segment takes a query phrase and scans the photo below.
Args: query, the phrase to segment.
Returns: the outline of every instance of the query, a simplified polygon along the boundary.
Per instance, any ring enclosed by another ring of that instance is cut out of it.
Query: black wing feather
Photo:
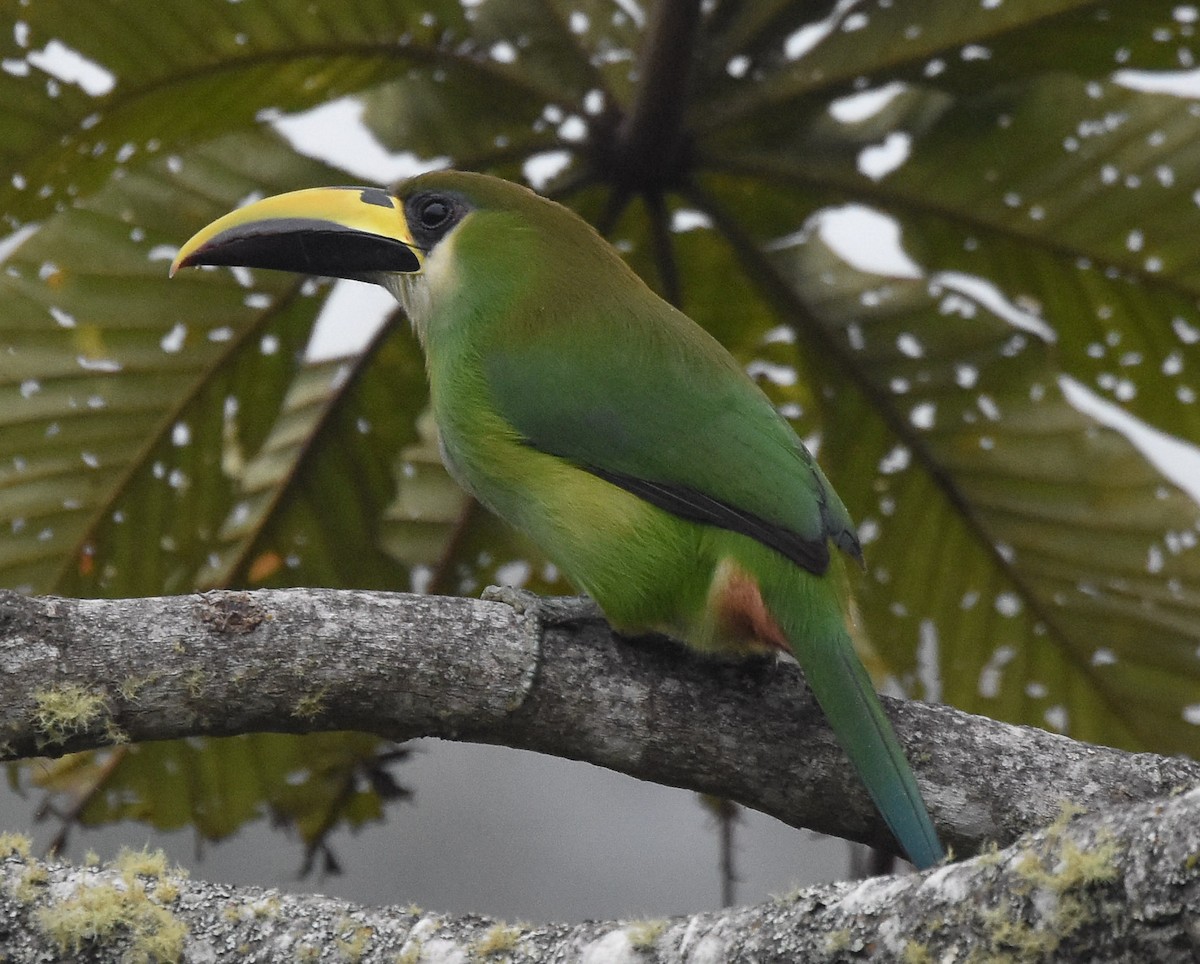
[[[778,552],[799,566],[818,575],[823,575],[828,567],[830,555],[827,541],[806,539],[794,532],[686,486],[652,481],[588,465],[580,465],[584,470],[641,498],[653,505],[687,521],[714,526],[745,535]]]

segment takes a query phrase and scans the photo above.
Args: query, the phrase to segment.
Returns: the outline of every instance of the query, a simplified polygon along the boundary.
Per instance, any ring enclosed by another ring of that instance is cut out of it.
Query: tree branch
[[[785,663],[719,664],[663,640],[629,642],[613,636],[592,603],[570,599],[545,599],[506,589],[481,600],[356,591],[294,589],[119,600],[80,600],[0,594],[0,759],[59,754],[120,742],[268,731],[301,732],[355,729],[394,739],[428,736],[507,745],[595,763],[636,777],[730,798],[787,822],[886,848],[895,847],[793,664]],[[1200,764],[1091,746],[1035,729],[1006,725],[944,707],[884,699],[944,839],[961,857],[1052,822],[1065,800],[1092,811],[1149,799],[1200,781]]]
[[[291,895],[252,887],[238,888],[191,881],[157,855],[124,853],[110,866],[82,868],[30,859],[26,842],[9,836],[0,842],[0,920],[4,920],[6,961],[25,962],[63,959],[86,950],[91,961],[163,960],[292,962],[298,960],[410,961],[477,960],[588,962],[609,961],[835,962],[968,960],[1129,962],[1192,962],[1200,949],[1200,790],[1083,818],[1063,817],[1011,848],[919,874],[813,887],[760,905],[670,920],[531,925],[429,913],[415,907],[366,908],[315,895]]]

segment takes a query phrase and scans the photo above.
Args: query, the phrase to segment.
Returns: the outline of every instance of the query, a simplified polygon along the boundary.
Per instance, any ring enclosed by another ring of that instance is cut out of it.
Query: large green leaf
[[[813,213],[855,191],[892,219],[923,268],[915,278],[871,275],[834,256],[819,243],[820,216],[773,269],[796,297],[791,309],[809,331],[810,369],[836,398],[823,452],[845,498],[879,545],[868,553],[877,586],[866,594],[872,632],[894,667],[925,665],[926,693],[981,712],[1048,725],[1094,740],[1195,753],[1197,664],[1197,505],[1143,456],[1150,430],[1124,439],[1110,428],[1104,399],[1188,439],[1200,438],[1200,418],[1185,361],[1198,324],[1193,259],[1186,240],[1196,227],[1196,207],[1178,185],[1196,181],[1195,112],[1180,98],[1136,93],[1113,84],[1037,75],[1029,83],[950,100],[943,91],[909,89],[888,104],[891,124],[909,132],[912,155],[878,184],[854,170],[861,141],[847,140],[840,158],[828,150],[836,124],[827,115],[776,143],[748,142],[715,163],[780,184],[780,190]],[[726,210],[741,202],[748,188],[724,186]]]
[[[473,76],[481,86],[527,97],[529,86],[523,76],[463,43],[466,19],[458,3],[438,0],[416,4],[395,0],[351,0],[334,8],[301,0],[272,0],[268,3],[178,5],[147,0],[97,0],[84,6],[63,2],[38,3],[23,11],[17,29],[0,37],[0,55],[12,68],[1,76],[0,126],[13,133],[5,137],[0,156],[13,177],[0,185],[0,206],[12,220],[38,217],[100,187],[114,171],[139,165],[147,155],[183,149],[228,131],[251,127],[262,111],[292,111],[414,72],[440,73],[450,67]],[[111,89],[96,97],[47,75],[35,54],[52,40],[111,74]]]
[[[213,541],[216,513],[233,498],[229,468],[234,449],[258,447],[273,421],[319,306],[296,279],[264,275],[247,287],[215,283],[212,275],[196,274],[174,287],[174,303],[165,295],[165,272],[181,226],[201,224],[265,182],[247,177],[239,163],[252,156],[275,168],[274,187],[284,188],[329,175],[325,167],[297,157],[265,131],[235,136],[171,163],[161,159],[110,183],[95,195],[46,221],[8,260],[0,280],[0,336],[7,348],[0,383],[3,404],[5,468],[0,471],[0,506],[11,532],[0,550],[0,579],[29,591],[101,592],[131,594],[186,590]]]
[[[328,289],[311,281],[247,272],[190,272],[168,284],[164,269],[176,246],[199,226],[251,195],[358,178],[296,154],[270,130],[271,119],[349,94],[360,100],[366,126],[386,148],[523,177],[538,158],[562,153],[548,189],[602,228],[653,287],[677,301],[730,347],[813,444],[864,532],[869,566],[860,593],[870,639],[885,670],[916,694],[1122,746],[1200,752],[1200,607],[1195,490],[1148,445],[1175,439],[1176,467],[1197,456],[1200,269],[1192,240],[1200,234],[1200,110],[1192,97],[1144,92],[1182,84],[1197,57],[1194,12],[1175,3],[1030,0],[882,3],[782,0],[696,4],[698,27],[657,17],[663,5],[560,0],[456,2],[252,0],[228,4],[37,0],[0,39],[0,155],[12,176],[0,185],[0,210],[13,228],[0,296],[0,584],[43,592],[138,594],[220,585],[353,585],[471,592],[497,577],[557,589],[561,578],[523,541],[458,493],[436,461],[417,346],[398,317],[345,359],[309,363],[304,352]],[[681,124],[677,152],[632,160],[621,153],[638,123]],[[67,50],[100,66],[90,92],[47,73]],[[855,212],[872,228],[848,246],[833,230]],[[138,769],[105,777],[141,786]]]
[[[1200,517],[1193,499],[1164,481],[1133,443],[1072,404],[1080,386],[1060,373],[1050,346],[989,308],[990,299],[943,287],[935,274],[907,280],[856,272],[815,240],[777,256],[822,321],[868,363],[869,385],[833,387],[836,404],[827,437],[854,441],[825,447],[830,463],[851,462],[843,492],[856,505],[871,507],[863,519],[873,584],[865,596],[870,627],[925,651],[909,655],[913,662],[937,661],[941,671],[931,695],[984,714],[1032,719],[1087,739],[1112,739],[1186,752],[1195,742],[1194,726],[1181,712],[1196,693],[1194,588],[1200,581],[1200,554],[1171,550],[1171,531],[1193,530]],[[1137,701],[1138,693],[1156,692],[1157,700]]]
[[[394,588],[407,584],[406,572],[390,562],[376,534],[380,518],[401,480],[394,470],[398,448],[413,436],[412,415],[425,397],[424,369],[414,339],[404,326],[385,326],[365,356],[303,366],[290,386],[278,418],[257,454],[245,464],[236,481],[237,499],[218,532],[219,544],[197,577],[200,585],[316,585]]]

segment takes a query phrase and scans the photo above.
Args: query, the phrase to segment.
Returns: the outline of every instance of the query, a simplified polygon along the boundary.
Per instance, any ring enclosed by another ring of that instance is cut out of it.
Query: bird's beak
[[[402,201],[380,188],[338,187],[303,190],[266,198],[225,215],[198,232],[183,245],[170,268],[171,277],[181,267],[201,265],[225,265],[261,268],[376,282],[380,274],[419,272],[423,253],[414,242],[408,228]]]

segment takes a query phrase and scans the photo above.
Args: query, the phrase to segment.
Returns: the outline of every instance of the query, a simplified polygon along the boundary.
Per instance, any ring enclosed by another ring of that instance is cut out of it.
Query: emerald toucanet
[[[478,500],[531,538],[599,605],[617,630],[666,632],[705,652],[791,652],[803,667],[812,691],[898,842],[917,867],[934,865],[944,855],[910,768],[847,633],[845,575],[839,550],[861,560],[861,548],[847,510],[793,430],[725,349],[689,318],[655,295],[591,227],[569,210],[513,183],[482,175],[442,170],[410,179],[394,193],[375,188],[330,188],[299,191],[258,201],[222,217],[186,242],[172,266],[239,265],[377,282],[402,303],[425,349],[432,405],[448,470]]]

